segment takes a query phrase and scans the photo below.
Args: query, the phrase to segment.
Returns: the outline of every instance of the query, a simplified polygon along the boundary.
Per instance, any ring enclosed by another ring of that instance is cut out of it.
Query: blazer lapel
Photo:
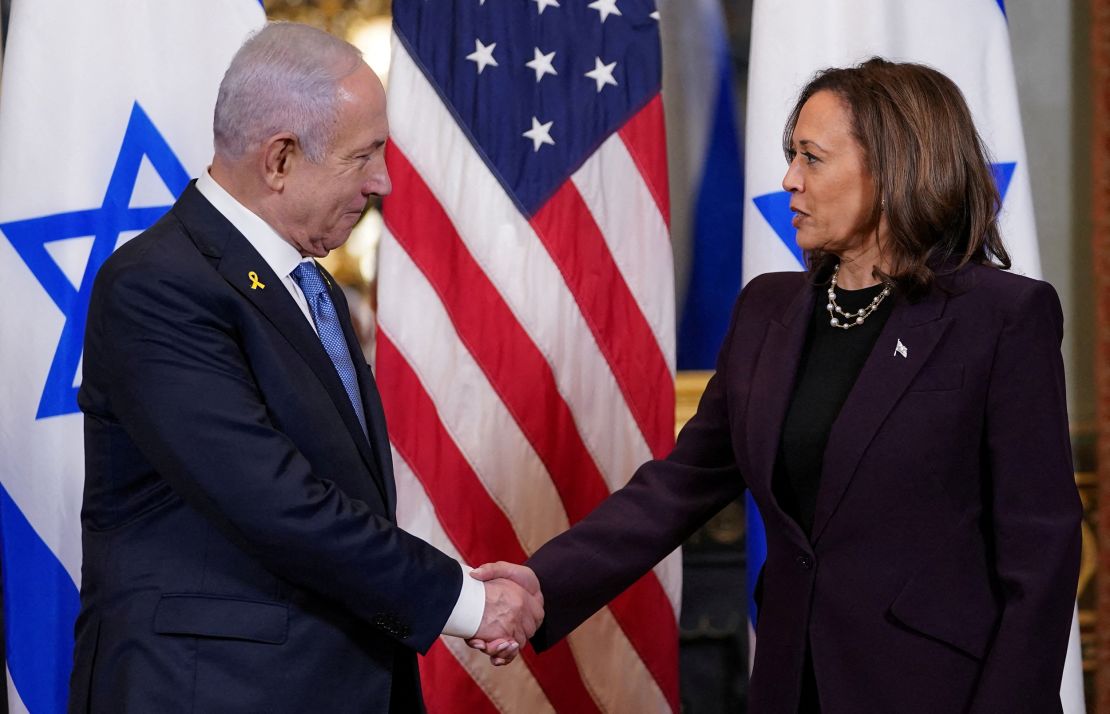
[[[947,329],[950,321],[941,317],[946,299],[944,292],[935,287],[926,297],[913,305],[900,298],[892,312],[832,427],[824,456],[811,540],[815,545],[844,494],[866,449],[891,411],[930,356]],[[906,349],[905,354],[895,353],[900,342]]]
[[[385,493],[380,469],[334,366],[315,332],[276,274],[243,236],[190,184],[179,201],[191,233],[202,253],[215,259],[217,270],[231,286],[256,307],[286,339],[303,359],[333,401],[384,497]]]
[[[806,280],[780,317],[769,321],[766,335],[751,382],[751,390],[745,419],[752,473],[748,476],[749,484],[764,489],[769,502],[773,502],[771,483],[786,410],[792,395],[797,369],[805,342],[814,292],[813,286]]]

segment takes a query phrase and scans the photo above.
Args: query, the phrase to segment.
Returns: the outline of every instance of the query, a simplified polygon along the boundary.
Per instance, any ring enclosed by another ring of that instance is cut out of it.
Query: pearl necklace
[[[872,314],[891,291],[891,285],[885,285],[882,291],[866,306],[855,312],[845,312],[836,301],[835,291],[839,269],[839,263],[834,269],[827,294],[829,299],[826,308],[830,316],[830,323],[832,327],[846,330],[858,325],[862,325],[868,317]],[[843,323],[838,319],[837,315],[844,319]]]

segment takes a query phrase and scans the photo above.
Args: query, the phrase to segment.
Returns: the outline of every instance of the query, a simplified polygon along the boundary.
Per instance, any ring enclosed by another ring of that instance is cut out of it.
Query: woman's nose
[[[792,193],[803,190],[803,183],[801,177],[801,173],[796,163],[792,161],[789,165],[782,181],[782,186],[784,190]]]

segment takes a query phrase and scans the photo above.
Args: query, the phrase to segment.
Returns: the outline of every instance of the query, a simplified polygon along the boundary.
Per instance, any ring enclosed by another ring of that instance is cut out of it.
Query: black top
[[[831,325],[827,306],[827,290],[818,291],[792,399],[784,421],[774,476],[774,493],[781,507],[799,523],[807,535],[811,533],[824,454],[832,426],[878,337],[894,303],[893,295],[888,295],[865,321],[846,330]],[[883,290],[880,284],[859,290],[836,289],[836,301],[845,312],[853,312],[866,306]]]
[[[889,316],[894,300],[889,294],[865,321],[846,330],[831,325],[827,304],[827,290],[820,290],[817,294],[791,402],[784,420],[774,474],[773,491],[782,509],[797,521],[807,535],[811,535],[824,455],[832,426]],[[799,701],[799,714],[819,714],[821,710],[810,649],[807,645]],[[854,312],[868,305],[884,288],[879,284],[871,287],[852,291],[836,288],[837,304],[846,312]]]

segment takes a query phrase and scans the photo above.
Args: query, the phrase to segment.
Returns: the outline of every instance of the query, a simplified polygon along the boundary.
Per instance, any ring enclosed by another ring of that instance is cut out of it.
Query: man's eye
[[[803,155],[806,160],[806,164],[811,164],[816,163],[819,159],[814,155],[808,152],[804,152]]]

